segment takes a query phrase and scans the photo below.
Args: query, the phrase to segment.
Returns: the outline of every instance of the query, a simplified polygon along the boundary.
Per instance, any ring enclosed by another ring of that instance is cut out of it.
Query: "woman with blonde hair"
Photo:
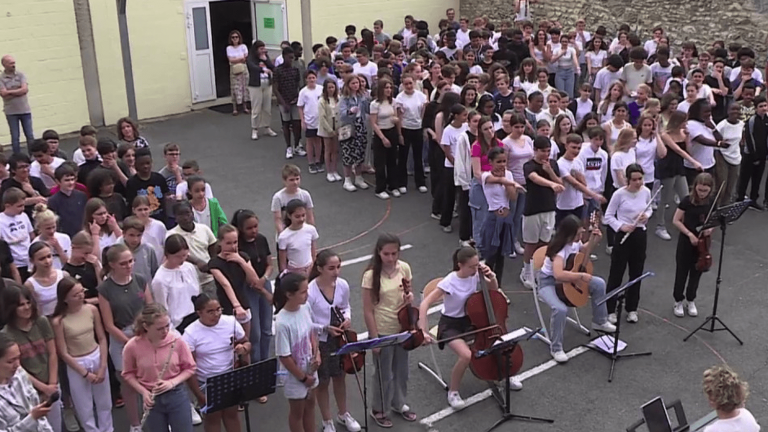
[[[749,432],[759,432],[760,428],[753,415],[744,406],[749,393],[748,384],[744,381],[732,370],[727,365],[711,367],[704,372],[703,385],[704,392],[707,396],[710,406],[716,409],[718,419],[705,428],[705,432],[726,432],[730,431]]]
[[[58,216],[44,204],[41,203],[36,205],[33,213],[34,225],[38,235],[32,243],[42,241],[51,246],[51,251],[53,255],[53,269],[61,270],[68,261],[69,256],[71,252],[71,239],[66,233],[57,232]]]
[[[226,49],[227,56],[230,68],[230,85],[231,97],[233,108],[233,115],[238,115],[238,105],[243,104],[243,112],[250,113],[247,104],[250,100],[250,94],[248,89],[249,79],[249,71],[247,65],[248,53],[248,49],[243,40],[241,33],[237,30],[234,30],[229,33],[228,41],[230,42]]]

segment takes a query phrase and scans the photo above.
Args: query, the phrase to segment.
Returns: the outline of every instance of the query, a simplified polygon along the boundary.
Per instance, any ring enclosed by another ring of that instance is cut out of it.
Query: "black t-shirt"
[[[149,199],[151,217],[160,221],[166,224],[166,198],[170,194],[169,189],[164,177],[156,172],[151,172],[149,178],[145,180],[141,178],[137,174],[128,179],[126,186],[126,193],[125,197],[129,206],[132,206],[133,201],[136,196],[145,196]]]
[[[263,277],[269,264],[268,258],[271,254],[268,241],[263,235],[258,234],[254,241],[249,242],[244,240],[241,238],[239,242],[239,250],[250,258],[250,261],[256,273],[259,277]]]
[[[99,283],[95,268],[93,264],[89,262],[85,262],[81,265],[76,265],[69,263],[65,264],[61,269],[65,271],[79,282],[80,282],[85,290],[85,298],[94,298],[98,296],[97,288]]]
[[[512,110],[514,106],[513,103],[514,92],[510,92],[509,95],[505,96],[500,93],[494,96],[495,107],[495,111],[498,115],[503,116],[504,112],[508,110]]]
[[[697,228],[705,222],[711,206],[711,200],[708,200],[699,205],[695,205],[691,200],[690,195],[683,198],[677,208],[684,212],[683,223],[686,228],[693,233],[698,233]],[[681,236],[685,237],[682,233]]]
[[[13,279],[12,271],[11,270],[11,266],[13,263],[13,259],[10,248],[7,242],[3,240],[0,240],[0,277],[8,279]]]
[[[81,183],[87,187],[88,185],[87,181],[90,174],[97,168],[101,166],[101,162],[97,157],[96,159],[88,160],[79,165],[78,169],[77,178],[77,182]]]
[[[120,193],[114,192],[111,196],[107,197],[99,197],[103,200],[107,207],[108,212],[114,216],[117,222],[122,222],[124,218],[130,215],[130,211],[123,196]]]
[[[9,177],[3,181],[0,187],[0,196],[10,188],[15,187],[21,190],[25,193],[26,197],[30,198],[35,196],[24,191],[22,184],[13,177]],[[43,182],[39,177],[29,176],[29,181],[33,189],[40,195],[44,197],[50,197],[50,192]],[[33,215],[34,205],[25,206],[25,212],[32,221],[33,219]]]
[[[208,264],[209,269],[216,269],[222,272],[229,282],[242,308],[248,310],[250,307],[245,291],[248,287],[246,285],[246,276],[245,272],[240,265],[234,262],[229,262],[216,255],[211,258]],[[216,279],[217,295],[224,314],[233,314],[233,306],[221,285]],[[242,257],[248,262],[250,261],[249,257],[243,252],[239,252]]]
[[[100,192],[99,190],[95,190],[95,185],[91,185],[91,179],[95,176],[97,172],[107,172],[112,179],[114,183],[114,191],[122,195],[125,194],[126,186],[121,182],[120,177],[116,172],[112,169],[107,168],[101,165],[98,165],[90,171],[90,172],[87,176],[87,183],[84,183],[88,189],[91,196],[98,196]]]
[[[531,216],[556,210],[556,193],[549,187],[539,185],[530,179],[530,174],[535,173],[546,180],[552,180],[544,170],[542,165],[532,159],[524,164],[524,175],[526,179],[526,186],[527,192],[525,202],[524,216]],[[555,175],[560,176],[557,162],[550,158],[549,163]]]
[[[499,140],[501,141],[505,139],[509,134],[505,131],[502,129],[500,129],[495,132],[495,137]]]
[[[715,125],[727,117],[726,95],[713,94],[716,106],[712,108],[712,115]],[[713,89],[719,89],[719,82],[714,76],[706,76],[704,79],[704,83],[708,85]],[[722,80],[727,90],[727,94],[731,95],[730,83],[729,79],[723,76]]]

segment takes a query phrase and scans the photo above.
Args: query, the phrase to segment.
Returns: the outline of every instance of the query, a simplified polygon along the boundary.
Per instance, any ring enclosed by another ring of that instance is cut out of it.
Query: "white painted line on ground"
[[[457,412],[457,411],[450,407],[444,409],[420,420],[421,424],[427,427],[431,427],[438,422]],[[542,373],[556,366],[557,362],[551,360],[517,375],[520,382]],[[464,409],[491,397],[493,392],[489,389],[464,399],[465,405]],[[568,358],[571,359],[589,350],[581,346],[572,350],[567,353]]]

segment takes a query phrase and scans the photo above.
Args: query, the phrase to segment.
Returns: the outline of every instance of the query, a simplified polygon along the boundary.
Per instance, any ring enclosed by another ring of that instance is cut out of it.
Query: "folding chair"
[[[534,254],[533,259],[533,263],[535,278],[533,292],[535,308],[540,322],[541,330],[542,334],[536,335],[539,339],[549,345],[551,345],[551,341],[549,335],[548,328],[543,317],[540,305],[541,300],[539,299],[538,292],[539,283],[538,282],[538,273],[542,268],[546,255],[546,246],[538,249]],[[568,309],[573,312],[573,318],[569,316],[566,318],[568,323],[576,327],[580,331],[589,336],[591,331],[581,324],[576,308],[570,307]]]
[[[448,390],[448,386],[442,375],[434,353],[434,344],[430,344],[428,348],[429,348],[433,364],[433,368],[422,362],[418,362],[418,367],[426,372],[438,381],[438,382],[446,392]],[[421,293],[421,301],[437,288],[437,284],[443,279],[440,277],[432,280],[425,286]],[[437,339],[437,324],[428,330],[433,339]]]

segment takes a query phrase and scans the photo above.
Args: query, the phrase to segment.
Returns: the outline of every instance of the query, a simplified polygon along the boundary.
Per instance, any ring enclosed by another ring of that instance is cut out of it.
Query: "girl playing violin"
[[[321,329],[318,337],[321,362],[318,372],[319,384],[316,395],[323,421],[323,432],[336,432],[329,404],[329,385],[332,379],[334,394],[338,410],[336,421],[345,426],[349,432],[358,432],[362,428],[347,410],[345,376],[341,363],[342,357],[331,356],[340,348],[339,339],[343,331],[351,327],[351,312],[349,300],[350,290],[346,280],[339,277],[341,266],[341,259],[334,251],[326,249],[318,253],[309,275],[308,301],[314,325]]]
[[[409,304],[413,299],[412,291],[405,295],[405,288],[409,288],[412,280],[411,268],[406,262],[399,260],[400,240],[397,236],[390,234],[382,234],[377,241],[373,256],[362,278],[364,319],[371,339],[399,333],[401,328],[398,319],[398,310],[405,304]],[[409,353],[399,345],[373,349],[376,378],[373,387],[373,407],[370,414],[378,425],[383,428],[391,428],[393,424],[389,416],[390,410],[398,413],[407,421],[412,422],[416,420],[416,415],[405,402],[407,391]]]
[[[443,278],[438,284],[436,289],[423,299],[420,305],[420,326],[428,343],[434,342],[429,334],[428,311],[431,304],[443,298],[444,310],[439,322],[437,336],[439,340],[458,336],[473,330],[471,322],[465,311],[466,300],[477,291],[480,275],[484,277],[490,291],[499,289],[495,273],[486,265],[480,264],[477,251],[471,247],[462,247],[453,253],[453,271]],[[447,398],[450,406],[455,409],[462,409],[465,404],[458,391],[462,377],[470,364],[472,353],[467,341],[463,338],[452,339],[447,345],[457,354],[458,359],[452,371]],[[510,379],[510,388],[514,390],[522,390],[522,383],[514,377]],[[445,344],[439,341],[438,348],[443,349]]]
[[[691,194],[682,199],[673,217],[673,224],[680,231],[676,253],[676,269],[673,295],[675,300],[674,309],[674,315],[678,317],[685,317],[684,304],[684,299],[689,316],[695,317],[698,313],[694,302],[702,273],[696,269],[696,264],[699,257],[698,244],[701,240],[700,236],[709,237],[714,229],[707,229],[700,233],[697,227],[704,223],[712,205],[712,193],[714,186],[714,179],[709,173],[701,173],[695,177]]]
[[[539,298],[550,306],[551,310],[550,329],[551,347],[551,356],[559,363],[564,363],[569,360],[563,349],[563,334],[566,322],[568,307],[556,294],[556,283],[588,282],[592,305],[593,320],[592,325],[593,329],[611,333],[616,330],[615,326],[608,322],[608,312],[605,304],[597,305],[596,301],[605,295],[606,289],[606,284],[604,280],[585,272],[570,271],[565,269],[566,263],[570,255],[579,253],[586,245],[579,240],[585,231],[579,218],[574,215],[569,215],[557,226],[556,233],[547,246],[545,259],[539,274]],[[598,226],[593,230],[590,241],[597,242],[602,236]]]

